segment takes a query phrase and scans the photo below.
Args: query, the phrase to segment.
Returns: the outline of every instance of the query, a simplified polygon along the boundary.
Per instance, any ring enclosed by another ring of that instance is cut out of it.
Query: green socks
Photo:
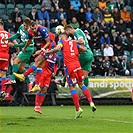
[[[19,68],[18,69],[18,64],[13,64],[12,69],[12,73],[11,80],[15,80],[16,79],[13,73],[15,73],[13,72],[17,73]]]

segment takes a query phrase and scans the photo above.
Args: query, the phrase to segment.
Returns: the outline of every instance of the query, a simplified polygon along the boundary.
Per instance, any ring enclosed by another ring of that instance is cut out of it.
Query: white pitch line
[[[102,120],[113,122],[122,123],[133,124],[133,122],[125,121],[118,120],[110,119],[99,119]]]

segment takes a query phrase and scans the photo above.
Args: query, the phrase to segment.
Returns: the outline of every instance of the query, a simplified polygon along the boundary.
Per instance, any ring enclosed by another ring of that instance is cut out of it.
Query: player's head
[[[64,39],[68,38],[68,35],[64,32],[65,33],[61,33],[59,36],[59,39]]]
[[[64,29],[67,34],[67,35],[72,36],[74,35],[74,28],[72,26],[68,25],[64,28]]]
[[[29,19],[28,17],[23,20],[23,25],[25,30],[28,30],[31,22],[30,17]]]
[[[37,32],[38,26],[36,22],[35,21],[31,21],[30,25],[30,29],[34,32]]]

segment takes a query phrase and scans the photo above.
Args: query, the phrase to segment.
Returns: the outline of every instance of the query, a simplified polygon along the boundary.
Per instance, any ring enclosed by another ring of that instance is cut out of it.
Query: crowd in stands
[[[6,5],[11,4],[15,5],[13,10],[9,15],[6,10],[5,15],[9,16],[5,21],[5,29],[13,34],[17,32],[18,28],[22,23],[23,19],[28,16],[29,18],[46,27],[53,33],[55,28],[57,25],[63,25],[64,27],[68,24],[75,28],[81,28],[84,32],[88,40],[90,47],[94,54],[94,58],[92,66],[92,70],[89,76],[94,76],[98,75],[105,76],[114,76],[118,75],[122,76],[129,75],[133,76],[133,17],[133,0],[20,0],[0,0],[1,4],[5,4]],[[24,7],[22,11],[17,5],[22,3]],[[36,50],[40,49],[39,43],[35,43]],[[10,52],[13,58],[14,56],[14,50],[12,48]],[[0,20],[4,19],[2,14],[0,14]],[[30,10],[26,8],[28,4]],[[31,57],[31,63],[33,60]]]

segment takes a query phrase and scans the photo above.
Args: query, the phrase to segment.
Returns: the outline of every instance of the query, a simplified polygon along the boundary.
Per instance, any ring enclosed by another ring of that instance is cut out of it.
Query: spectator
[[[110,67],[109,70],[109,72],[107,76],[114,77],[116,76],[116,73],[114,68],[112,67]]]
[[[63,8],[60,8],[58,12],[57,11],[57,15],[60,25],[61,23],[64,27],[67,23],[67,15]]]
[[[117,74],[119,70],[118,63],[115,56],[112,56],[112,59],[110,61],[111,65],[109,66],[112,67],[114,72],[116,73],[117,71]]]
[[[74,7],[74,11],[75,10],[78,12],[81,6],[80,0],[70,0],[70,6],[73,6]]]
[[[119,22],[121,18],[120,12],[119,12],[118,8],[115,8],[112,14],[112,15],[114,19],[114,23],[119,23]]]
[[[92,68],[94,72],[94,77],[95,75],[99,75],[103,76],[104,75],[102,63],[103,63],[103,57],[101,56],[97,59],[96,59],[92,65]]]
[[[95,32],[97,35],[99,32],[99,28],[97,24],[97,22],[94,22],[92,26],[91,24],[90,31],[91,33]]]
[[[93,21],[98,22],[98,26],[100,24],[103,19],[103,15],[101,11],[100,11],[98,7],[96,8],[94,9],[96,10],[94,10],[92,18],[93,18]]]
[[[59,7],[64,9],[65,13],[70,7],[70,0],[59,0]]]
[[[104,0],[99,0],[98,3],[98,5],[99,9],[104,11],[104,10],[106,7],[106,1]]]
[[[123,10],[123,9],[125,5],[124,1],[122,0],[116,0],[117,7],[119,10]]]
[[[118,57],[119,56],[123,56],[124,54],[124,50],[121,44],[117,43],[118,44],[114,47],[113,48],[114,52],[114,56]]]
[[[83,8],[86,12],[87,10],[87,8],[90,7],[88,0],[81,0],[81,8]]]
[[[57,17],[57,11],[54,11],[56,10],[52,7],[49,12],[50,20],[50,26],[51,28],[56,27],[59,23]]]
[[[11,16],[10,16],[14,23],[15,21],[16,23],[17,18],[20,17],[21,17],[21,12],[19,12],[19,8],[17,7],[15,7],[13,12],[11,14]]]
[[[94,10],[97,6],[98,8],[98,0],[89,0],[90,6],[94,12]]]
[[[133,78],[133,58],[131,58],[129,66],[130,74]]]
[[[103,51],[103,55],[106,56],[111,57],[115,54],[114,53],[113,49],[110,44],[106,43],[105,42],[105,47]]]
[[[104,76],[108,76],[109,72],[110,64],[109,57],[108,56],[104,56],[104,59],[102,63],[103,70]]]
[[[56,82],[55,84],[55,77],[53,75],[51,78],[50,84],[48,90],[48,94],[50,95],[48,95],[52,101],[52,105],[56,105],[56,93],[58,92],[55,92],[59,90],[58,89]]]
[[[106,8],[104,12],[104,20],[108,26],[108,28],[111,28],[112,27],[114,23],[114,18],[113,20],[112,12],[111,14],[107,8]]]
[[[18,17],[15,23],[15,32],[17,32],[19,28],[22,23],[22,18],[20,17]]]
[[[29,13],[28,17],[32,20],[37,22],[38,24],[38,15],[36,7],[35,6],[31,9],[33,10]]]
[[[128,46],[127,41],[127,37],[125,32],[122,32],[120,36],[121,42],[122,44],[121,45],[123,46],[124,50],[128,50],[128,49],[127,46],[128,48],[127,44]]]
[[[133,5],[133,1],[131,0],[124,0],[125,5],[130,6],[132,7]]]
[[[59,0],[52,0],[51,6],[54,7],[55,11],[59,11]]]
[[[87,21],[84,23],[86,24],[81,27],[82,31],[83,31],[87,30],[89,35],[91,33],[90,28],[89,22]]]
[[[76,17],[80,25],[81,28],[84,24],[86,20],[86,16],[85,12],[83,8],[80,8],[80,11],[78,12]]]
[[[91,7],[88,7],[86,13],[86,22],[87,20],[90,24],[90,26],[93,22],[92,16]]]
[[[103,50],[103,48],[104,48],[106,43],[109,44],[110,44],[110,38],[108,33],[107,32],[103,34],[105,35],[103,36],[101,36],[100,40],[101,46],[101,50]]]
[[[50,10],[52,6],[51,5],[51,0],[42,0],[42,5],[48,12]]]
[[[73,6],[70,6],[69,10],[67,10],[67,22],[70,23],[71,22],[73,17],[76,17],[76,11],[75,11]]]
[[[116,2],[113,1],[115,0],[109,0],[107,3],[107,7],[110,13],[114,11],[114,10],[117,6]]]
[[[80,27],[79,23],[76,18],[77,17],[73,17],[72,20],[73,21],[69,24],[75,29],[76,29]]]
[[[127,50],[131,52],[133,51],[133,34],[131,32],[128,37],[127,35]]]
[[[120,35],[121,33],[126,31],[126,23],[122,20],[124,19],[120,19],[119,23],[117,24],[116,25],[116,30]]]
[[[104,20],[102,20],[99,26],[99,35],[100,39],[102,35],[103,36],[105,32],[108,32],[108,28]]]
[[[120,11],[121,17],[124,21],[125,21],[126,25],[127,28],[131,28],[132,29],[131,15],[127,10],[127,8],[125,6],[121,12]]]
[[[5,30],[6,30],[12,34],[14,34],[15,30],[14,32],[15,24],[9,16],[7,23],[6,21],[5,26]]]
[[[93,32],[91,36],[90,46],[92,50],[92,51],[100,49],[100,45],[99,38],[97,32]]]
[[[46,7],[41,7],[41,8],[38,12],[38,16],[39,24],[46,27],[47,24],[47,28],[50,29],[50,22],[49,21],[50,19],[48,11],[44,8]]]
[[[121,39],[117,32],[115,30],[111,30],[111,38],[110,36],[111,45],[116,46],[118,43],[121,44]]]

